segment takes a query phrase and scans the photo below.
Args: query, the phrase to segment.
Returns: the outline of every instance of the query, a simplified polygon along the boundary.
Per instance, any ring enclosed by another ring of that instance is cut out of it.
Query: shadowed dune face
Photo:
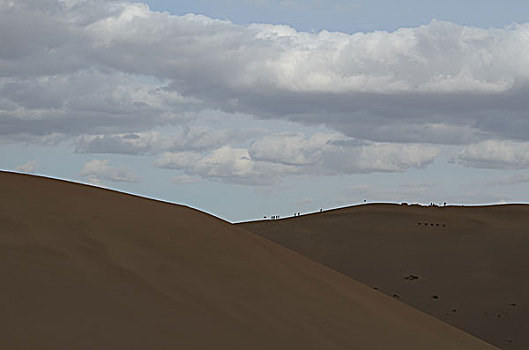
[[[238,227],[192,209],[72,183],[8,173],[0,173],[0,310],[0,347],[12,349],[105,348],[150,349],[354,349],[490,349],[494,347],[297,254]]]
[[[363,205],[277,221],[265,221],[239,225],[268,238],[381,291],[480,338],[505,349],[529,349],[529,252],[529,205],[512,205],[481,207],[427,207],[389,205]]]

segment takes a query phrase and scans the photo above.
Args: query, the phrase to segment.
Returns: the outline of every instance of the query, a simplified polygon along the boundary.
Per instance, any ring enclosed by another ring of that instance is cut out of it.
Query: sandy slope
[[[363,205],[283,220],[249,223],[240,225],[253,231],[380,290],[467,332],[505,349],[529,349],[529,205],[513,205],[482,207],[427,207],[388,205]]]
[[[30,176],[0,172],[0,347],[6,349],[120,349],[461,349],[485,349],[494,347],[297,254],[233,225],[192,209],[86,186]]]

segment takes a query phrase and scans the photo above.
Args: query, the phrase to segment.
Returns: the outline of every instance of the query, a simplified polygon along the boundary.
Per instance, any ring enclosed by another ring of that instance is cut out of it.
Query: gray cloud
[[[483,168],[508,169],[524,169],[529,168],[529,142],[519,142],[504,140],[487,140],[468,145],[458,157],[458,163],[465,166]]]
[[[435,149],[420,144],[471,144],[458,159],[464,166],[525,167],[524,151],[507,151],[520,145],[486,144],[497,149],[495,160],[479,154],[482,140],[528,140],[529,78],[529,23],[496,29],[483,29],[434,20],[427,25],[387,32],[345,34],[325,31],[314,34],[297,31],[287,26],[262,24],[239,25],[198,15],[175,16],[150,10],[145,4],[102,0],[38,1],[0,2],[0,139],[35,142],[73,137],[77,152],[137,154],[164,154],[158,161],[160,166],[185,170],[188,175],[246,183],[268,184],[285,174],[316,173],[349,173],[379,171],[400,171],[430,163],[437,154]],[[244,113],[261,119],[280,119],[318,126],[323,125],[338,131],[342,136],[315,136],[275,135],[265,138],[221,131],[189,129],[173,137],[152,131],[170,125],[184,125],[197,118],[205,110],[226,113]],[[256,140],[248,149],[237,144],[250,139]]]
[[[84,134],[75,138],[75,146],[77,152],[88,153],[107,153],[130,154],[157,154],[169,151],[205,151],[217,148],[229,144],[235,144],[244,142],[250,138],[262,134],[263,130],[253,129],[242,129],[238,130],[230,129],[225,129],[217,130],[201,126],[184,126],[175,131],[170,133],[150,132],[144,132],[129,134],[89,135]]]
[[[10,104],[8,109],[0,110],[0,136],[26,135],[37,135],[41,136],[54,133],[59,133],[71,136],[83,133],[106,133],[143,131],[175,122],[184,122],[190,118],[186,113],[194,104],[193,99],[181,97],[177,92],[165,89],[157,83],[141,81],[140,77],[129,76],[122,73],[104,73],[96,71],[81,71],[67,75],[48,76],[32,79],[0,79],[0,92],[4,100],[8,100]]]
[[[76,151],[84,153],[106,153],[129,154],[145,154],[151,152],[152,148],[152,144],[157,135],[152,133],[140,134],[133,133],[135,134],[89,135],[80,135],[75,140]]]
[[[309,168],[311,173],[363,173],[376,171],[397,172],[404,171],[411,167],[422,167],[432,162],[437,155],[437,150],[433,147],[423,145],[363,142],[336,134],[323,134],[319,133],[307,138],[301,134],[279,134],[267,136],[257,140],[249,147],[249,155],[255,160],[272,162]]]
[[[294,134],[283,133],[264,136],[254,141],[249,148],[236,148],[225,146],[206,153],[184,151],[180,152],[167,152],[157,159],[156,165],[163,168],[182,170],[189,176],[214,179],[226,182],[255,185],[269,185],[279,182],[282,177],[289,175],[329,175],[376,172],[401,172],[411,168],[419,168],[430,164],[436,157],[437,151],[434,147],[414,144],[398,144],[363,142],[349,139],[338,134],[316,134],[310,137],[298,133]]]
[[[184,170],[187,175],[193,178],[197,177],[226,182],[248,185],[271,185],[279,181],[282,175],[285,175],[288,171],[288,167],[272,163],[254,162],[249,155],[247,149],[241,148],[233,148],[229,146],[225,146],[205,154],[195,152],[186,152],[166,153],[158,158],[156,165],[163,168],[180,170]]]

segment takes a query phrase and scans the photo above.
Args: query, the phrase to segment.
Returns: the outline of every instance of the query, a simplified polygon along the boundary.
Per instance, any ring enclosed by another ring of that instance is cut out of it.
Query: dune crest
[[[0,281],[0,344],[2,348],[77,349],[212,349],[494,349],[490,345],[300,255],[236,226],[193,209],[73,183],[32,176],[0,172]]]
[[[272,240],[415,307],[431,315],[484,340],[505,349],[529,349],[529,334],[526,329],[529,322],[529,248],[529,205],[506,205],[473,207],[449,206],[445,207],[384,204],[370,204],[339,209],[277,221],[246,222],[241,226]]]

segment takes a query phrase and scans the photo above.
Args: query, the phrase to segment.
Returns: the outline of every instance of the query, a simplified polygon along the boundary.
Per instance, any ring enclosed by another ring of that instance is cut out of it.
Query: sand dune
[[[5,349],[317,349],[493,349],[490,345],[298,254],[236,226],[189,208],[82,185],[43,178],[2,172],[0,178],[0,346]]]
[[[420,207],[419,206],[389,205],[363,205],[282,220],[247,223],[239,226],[249,229],[388,294],[484,340],[505,349],[529,349],[529,254],[529,205],[510,205],[479,207]]]

